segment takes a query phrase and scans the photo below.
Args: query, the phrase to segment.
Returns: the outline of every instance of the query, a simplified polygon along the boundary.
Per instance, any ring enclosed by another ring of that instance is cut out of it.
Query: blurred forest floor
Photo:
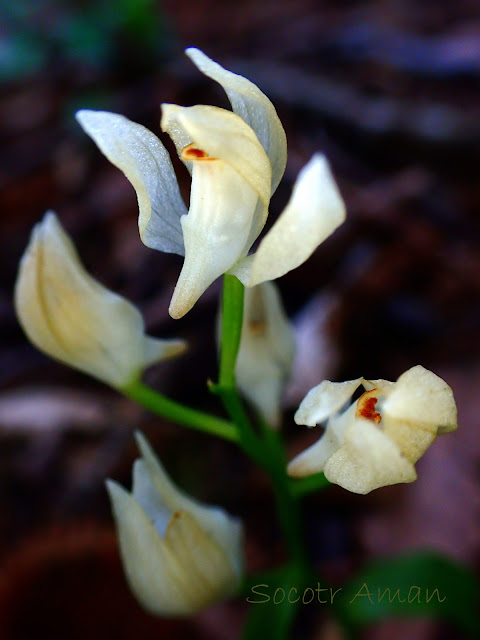
[[[392,379],[419,362],[442,376],[453,388],[459,408],[460,431],[437,441],[418,464],[419,480],[414,484],[383,489],[363,498],[335,488],[306,500],[306,526],[313,560],[333,582],[340,582],[371,556],[430,547],[477,569],[480,564],[480,439],[478,435],[480,368],[480,8],[477,2],[412,1],[362,2],[165,0],[162,6],[150,1],[92,2],[42,2],[5,5],[0,83],[0,257],[0,486],[2,508],[0,512],[0,637],[5,640],[51,640],[153,638],[237,639],[244,606],[228,603],[185,622],[157,620],[141,612],[123,582],[103,481],[107,475],[129,485],[131,464],[136,455],[131,431],[141,428],[182,487],[206,501],[219,504],[244,517],[247,529],[247,559],[252,570],[272,566],[283,557],[267,480],[230,446],[155,418],[107,388],[43,356],[26,342],[13,313],[12,290],[19,260],[33,226],[48,208],[56,211],[74,239],[90,273],[140,306],[150,334],[189,340],[188,355],[150,370],[146,380],[165,394],[206,410],[219,411],[204,382],[216,376],[214,325],[220,283],[213,285],[186,318],[173,322],[166,311],[181,263],[178,257],[150,251],[139,242],[134,190],[82,132],[72,116],[79,107],[99,108],[121,113],[159,133],[159,103],[228,105],[222,90],[195,69],[181,51],[195,45],[225,66],[255,81],[274,103],[288,135],[289,159],[284,181],[272,201],[271,220],[283,209],[299,170],[318,149],[328,155],[348,207],[348,222],[305,263],[278,283],[297,331],[298,351],[286,401],[285,429],[292,455],[317,438],[319,433],[294,426],[292,415],[306,391],[326,377],[341,380],[361,376]],[[452,638],[452,629],[427,621],[388,623],[366,633],[368,640],[409,636],[413,640]],[[341,638],[317,610],[316,638]],[[182,189],[188,198],[187,172],[181,174]]]

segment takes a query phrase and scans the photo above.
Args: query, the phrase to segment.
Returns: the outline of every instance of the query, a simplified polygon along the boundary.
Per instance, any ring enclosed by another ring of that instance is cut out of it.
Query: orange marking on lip
[[[182,149],[181,153],[183,160],[194,161],[207,161],[214,160],[217,158],[212,158],[203,150],[196,147],[193,142]]]
[[[375,410],[378,399],[376,388],[366,392],[357,400],[356,418],[360,417],[372,421],[378,425],[381,421],[381,414]]]
[[[260,335],[264,334],[266,329],[266,325],[265,322],[256,320],[251,320],[248,324],[250,330],[253,335]]]

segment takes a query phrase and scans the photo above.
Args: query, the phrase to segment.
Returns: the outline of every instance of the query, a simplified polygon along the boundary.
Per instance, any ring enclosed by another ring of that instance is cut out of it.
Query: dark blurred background
[[[283,210],[298,171],[317,150],[327,153],[347,204],[349,219],[305,264],[278,282],[297,332],[298,352],[286,399],[285,430],[292,456],[319,436],[293,424],[292,415],[305,393],[323,378],[342,380],[360,376],[393,379],[415,363],[431,368],[452,386],[459,406],[460,431],[439,439],[418,464],[418,482],[379,490],[364,498],[335,488],[306,500],[306,528],[313,561],[333,583],[340,583],[372,557],[432,548],[476,570],[480,563],[479,437],[480,385],[480,179],[480,7],[476,0],[451,1],[317,2],[310,0],[223,0],[134,0],[2,1],[0,41],[0,243],[0,494],[0,639],[5,640],[121,640],[136,637],[238,639],[245,607],[228,603],[184,622],[159,620],[143,613],[128,592],[122,575],[103,480],[108,475],[128,485],[135,452],[131,431],[142,428],[179,484],[205,501],[220,504],[246,519],[248,566],[255,571],[273,566],[284,558],[267,479],[231,446],[155,418],[102,385],[43,356],[27,342],[13,314],[12,293],[17,267],[32,227],[48,208],[55,210],[74,239],[87,269],[106,285],[128,297],[143,310],[149,332],[162,337],[185,337],[190,345],[188,355],[150,370],[146,381],[168,395],[207,410],[219,411],[206,389],[206,379],[216,377],[214,325],[220,283],[213,285],[184,320],[172,321],[166,312],[182,260],[147,249],[138,239],[136,195],[127,181],[100,153],[73,119],[76,109],[87,106],[121,113],[159,133],[160,103],[228,105],[221,88],[201,75],[182,53],[186,46],[198,46],[221,64],[255,81],[274,103],[287,132],[290,153],[285,177],[271,204],[271,221]],[[368,640],[409,637],[413,640],[437,640],[464,637],[452,627],[429,620],[385,622],[364,632]],[[339,640],[343,636],[320,607],[299,623],[317,640]],[[184,195],[188,198],[188,178],[177,163]]]

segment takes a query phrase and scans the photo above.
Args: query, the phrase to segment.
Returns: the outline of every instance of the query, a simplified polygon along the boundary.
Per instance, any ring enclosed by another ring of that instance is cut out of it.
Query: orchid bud
[[[271,426],[278,427],[280,423],[282,394],[292,365],[295,348],[294,333],[282,306],[278,288],[271,282],[266,282],[245,290],[242,335],[236,365],[236,381],[240,390]]]
[[[174,485],[144,438],[138,434],[137,441],[142,457],[134,463],[132,494],[128,492],[115,482],[106,481],[113,509],[123,566],[130,588],[142,606],[153,614],[165,616],[188,616],[232,596],[239,587],[243,569],[242,532],[241,523],[217,507],[205,505],[187,496]]]
[[[444,381],[432,372],[419,365],[404,372],[395,383],[384,380],[366,380],[362,378],[342,383],[323,382],[309,392],[300,405],[295,417],[296,423],[312,426],[327,420],[325,433],[318,441],[291,461],[287,472],[293,477],[303,477],[322,471],[330,482],[337,484],[352,492],[365,494],[377,488],[393,484],[413,482],[417,477],[414,465],[438,435],[457,429],[457,410],[452,391]],[[352,396],[362,384],[365,390],[358,400],[347,405]]]
[[[35,226],[32,236],[21,262],[15,290],[15,305],[18,318],[26,334],[35,346],[55,359],[91,375],[116,388],[124,388],[138,379],[143,369],[154,363],[182,353],[185,348],[185,342],[177,340],[160,340],[145,335],[143,321],[140,313],[131,303],[106,288],[90,276],[82,265],[72,241],[63,229],[54,213],[48,212],[40,223]]]

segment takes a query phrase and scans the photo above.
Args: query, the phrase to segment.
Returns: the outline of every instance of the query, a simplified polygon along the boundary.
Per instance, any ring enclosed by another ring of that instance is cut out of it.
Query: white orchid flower
[[[145,128],[119,115],[106,112],[82,110],[77,113],[77,119],[108,159],[124,173],[136,190],[139,206],[139,227],[142,241],[151,248],[186,256],[173,296],[169,311],[172,317],[179,318],[186,314],[215,279],[226,272],[234,274],[248,287],[279,277],[303,263],[313,252],[345,219],[345,208],[324,155],[315,154],[300,173],[286,208],[252,255],[247,255],[265,225],[270,198],[284,173],[287,153],[285,133],[272,103],[252,82],[223,68],[196,48],[190,48],[185,52],[199,69],[222,86],[228,95],[233,111],[202,105],[187,107],[163,104],[161,125],[174,141],[178,153],[192,175],[190,208],[187,212],[168,153],[156,136]]]
[[[138,434],[137,441],[142,457],[134,463],[132,494],[112,480],[107,481],[107,487],[110,495],[124,569],[130,588],[140,603],[151,613],[164,616],[188,616],[233,595],[239,586],[243,569],[243,536],[241,523],[219,508],[202,504],[184,494],[171,481],[145,439]]]
[[[21,261],[15,289],[15,305],[18,318],[25,332],[33,344],[48,355],[97,378],[116,388],[124,388],[137,379],[144,368],[156,362],[182,353],[187,345],[181,340],[160,340],[145,335],[143,320],[138,310],[127,300],[107,289],[89,275],[80,262],[76,249],[53,212],[48,212],[40,223],[35,226],[28,246]]]
[[[325,433],[318,441],[291,461],[287,472],[293,477],[303,477],[322,471],[330,482],[337,484],[352,492],[364,494],[382,486],[415,481],[417,476],[414,465],[438,435],[457,429],[457,410],[452,391],[444,381],[432,372],[418,365],[403,373],[395,383],[384,380],[366,380],[362,378],[341,383],[323,382],[309,392],[300,405],[295,415],[295,423],[313,426],[327,420]],[[366,392],[345,409],[346,404],[361,384]]]
[[[278,288],[273,282],[265,282],[245,290],[243,320],[241,341],[236,363],[236,379],[239,389],[272,427],[278,427],[280,422],[282,394],[292,366],[295,349],[295,342],[293,329],[283,308]]]

